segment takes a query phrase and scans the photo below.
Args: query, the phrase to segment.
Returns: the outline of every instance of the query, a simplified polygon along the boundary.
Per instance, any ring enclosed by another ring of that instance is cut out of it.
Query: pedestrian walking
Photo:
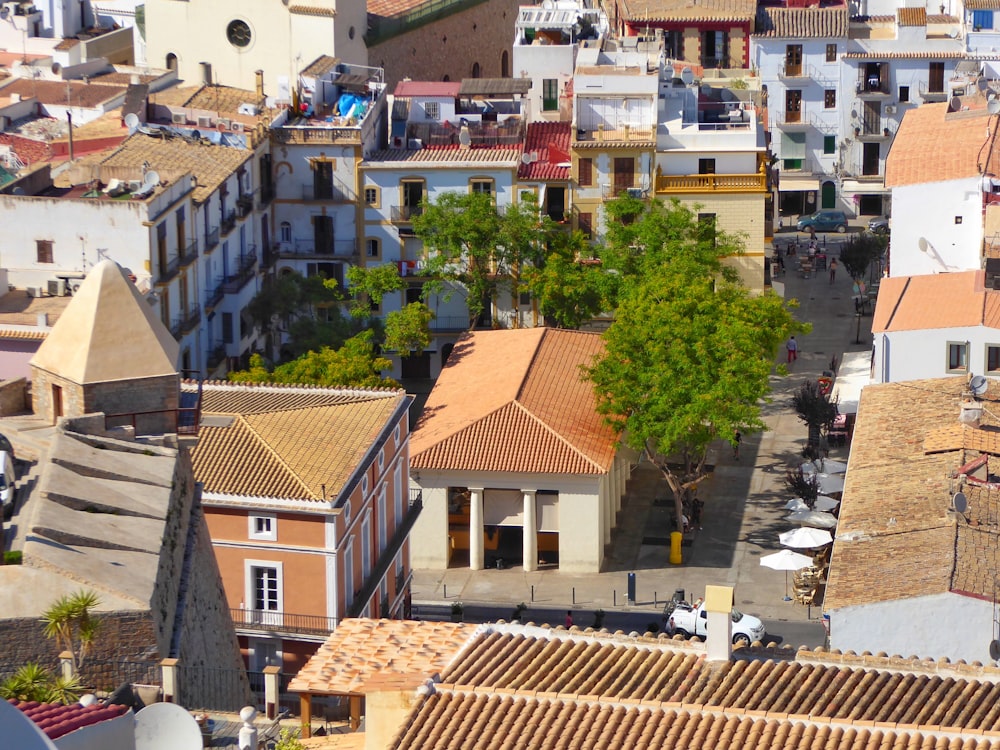
[[[701,527],[703,503],[696,495],[692,501],[691,518],[692,523],[697,529],[702,530],[702,525]]]
[[[734,434],[733,443],[733,451],[734,459],[738,461],[740,460],[740,445],[742,440],[742,436],[739,430],[736,430]]]
[[[829,267],[829,278],[831,286],[834,282],[837,268],[837,259],[831,259]]]
[[[571,611],[567,611],[565,621],[565,627],[568,629],[573,626],[573,619]]]
[[[791,363],[797,360],[797,355],[798,345],[794,335],[787,340],[786,344],[787,358],[787,362]]]

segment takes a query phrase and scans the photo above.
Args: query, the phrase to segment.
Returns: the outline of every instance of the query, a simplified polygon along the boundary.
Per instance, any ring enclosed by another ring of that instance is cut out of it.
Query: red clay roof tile
[[[530,163],[522,163],[518,171],[518,179],[524,181],[539,181],[568,180],[570,175],[570,154],[572,122],[542,122],[528,124],[524,153],[537,157]]]

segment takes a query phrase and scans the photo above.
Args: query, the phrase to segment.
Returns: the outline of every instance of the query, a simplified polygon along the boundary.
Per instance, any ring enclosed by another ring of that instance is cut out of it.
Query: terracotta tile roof
[[[322,500],[337,497],[379,435],[398,419],[398,412],[405,409],[411,399],[403,391],[291,387],[213,383],[202,386],[202,424],[192,458],[195,476],[209,494],[275,499]],[[185,382],[183,391],[197,390],[197,386]]]
[[[959,49],[950,51],[940,50],[892,51],[880,51],[846,52],[841,57],[847,59],[873,60],[896,59],[929,59],[933,60],[950,59],[962,59],[966,58],[966,53]]]
[[[79,729],[116,718],[126,713],[130,709],[123,705],[110,705],[106,706],[96,705],[85,707],[79,704],[64,705],[56,703],[43,703],[14,700],[9,700],[10,704],[17,708],[39,728],[49,739],[54,740]]]
[[[296,5],[289,5],[288,8],[289,12],[293,14],[335,17],[337,11],[333,8],[322,8],[310,6]]]
[[[182,106],[222,113],[236,113],[241,104],[248,103],[263,105],[262,99],[254,91],[225,86],[212,85],[199,87],[194,93]]]
[[[66,308],[72,297],[30,297],[24,289],[14,289],[0,297],[0,325],[37,326],[39,314],[45,313],[49,326],[53,326]]]
[[[886,278],[880,287],[872,327],[875,333],[984,325],[988,327],[1000,328],[1000,291],[985,288],[985,273],[982,269],[962,272]]]
[[[194,191],[194,200],[200,203],[210,196],[221,184],[241,166],[252,159],[253,151],[228,147],[189,142],[180,138],[162,139],[137,133],[125,141],[112,154],[101,161],[102,165],[140,168],[144,162],[149,162],[152,169],[160,172],[161,176],[168,173],[177,174],[189,172],[197,177],[197,185]]]
[[[114,86],[91,84],[69,81],[50,81],[25,78],[13,78],[0,89],[0,95],[5,96],[15,93],[26,99],[35,97],[41,104],[58,105],[66,105],[68,100],[75,106],[86,108],[94,108],[125,93],[125,86]]]
[[[14,330],[3,328],[0,323],[0,339],[7,340],[42,340],[47,337],[48,332],[44,330]]]
[[[81,43],[80,41],[74,37],[69,37],[61,40],[53,49],[57,51],[66,51],[72,49]]]
[[[927,26],[927,13],[925,7],[905,7],[897,9],[898,22],[900,26]]]
[[[289,687],[290,691],[323,694],[339,694],[358,693],[366,682],[377,675],[422,675],[426,679],[442,672],[478,630],[480,626],[467,624],[424,621],[345,619],[291,681]]]
[[[1000,174],[1000,146],[996,139],[997,124],[984,112],[980,115],[964,113],[955,113],[963,116],[947,116],[949,106],[947,102],[926,104],[908,110],[900,125],[887,158],[885,184],[889,188],[915,184],[945,181],[978,176],[983,173]],[[985,156],[983,152],[986,129],[991,123],[993,134]],[[942,143],[949,143],[947,150],[940,147]]]
[[[846,38],[849,33],[849,15],[846,7],[817,8],[782,8],[761,6],[758,10],[755,31],[756,36],[776,38]]]
[[[458,97],[462,82],[415,81],[411,80],[399,81],[394,91],[394,96],[401,98],[424,97]]]
[[[418,7],[429,0],[370,0],[367,6],[369,15],[383,17],[389,17],[401,14],[414,8]]]
[[[522,163],[518,170],[518,179],[530,181],[568,180],[570,176],[570,151],[572,123],[566,122],[541,122],[528,124],[524,150],[528,154],[537,153],[537,158],[533,163],[527,164]]]
[[[1000,465],[1000,432],[994,418],[986,414],[979,429],[955,425],[965,385],[965,378],[943,378],[867,386],[862,392],[825,597],[826,610],[862,604],[954,592],[993,597],[993,573],[1000,558],[1000,491],[955,479],[955,471],[984,452]],[[957,525],[947,516],[948,499],[960,488],[972,499],[967,517],[971,526]],[[1000,397],[1000,385],[991,379],[986,399]],[[886,568],[892,568],[893,576],[883,575]]]
[[[1000,671],[992,667],[822,652],[749,650],[747,657],[723,662],[706,662],[702,646],[646,636],[637,637],[532,626],[497,624],[478,627],[427,622],[346,620],[289,686],[294,691],[324,694],[412,685],[419,673],[427,680],[440,673],[433,686],[421,695],[390,747],[400,750],[450,748],[486,748],[513,747],[544,750],[568,747],[620,750],[636,748],[749,748],[772,750],[823,748],[1000,748]]]
[[[131,82],[132,75],[138,75],[140,83],[148,84],[157,80],[161,76],[145,74],[135,74],[115,71],[92,76],[88,79],[91,84],[105,85],[128,86]]]
[[[411,437],[411,467],[477,471],[600,474],[607,470],[615,454],[617,437],[597,412],[592,386],[581,378],[581,367],[590,364],[603,350],[603,342],[598,334],[544,328],[472,332],[460,338],[428,399],[425,410]]]
[[[1000,10],[1000,0],[968,0],[964,3],[966,10]]]
[[[755,17],[756,5],[755,0],[652,0],[652,2],[641,2],[637,0],[630,0],[624,4],[623,13],[624,19],[635,23],[649,21],[703,20],[730,21],[751,20]]]
[[[455,164],[474,164],[513,168],[520,163],[522,149],[505,146],[477,147],[463,149],[458,146],[426,146],[419,149],[389,149],[376,152],[361,164],[366,167],[385,166],[402,162],[427,164],[446,163]]]

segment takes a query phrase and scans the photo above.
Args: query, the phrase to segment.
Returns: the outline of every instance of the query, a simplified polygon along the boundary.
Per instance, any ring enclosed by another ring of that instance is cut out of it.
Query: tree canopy
[[[678,202],[645,204],[628,198],[610,202],[608,240],[601,254],[608,277],[607,296],[615,306],[615,319],[605,335],[606,353],[589,371],[602,413],[632,447],[644,452],[663,473],[674,495],[679,529],[683,494],[703,478],[708,447],[719,437],[734,443],[736,431],[745,434],[763,429],[760,406],[768,394],[777,346],[791,334],[808,329],[794,320],[787,304],[771,291],[755,295],[742,285],[733,269],[723,263],[724,258],[742,253],[742,239],[721,231]]]
[[[880,257],[887,247],[887,238],[883,236],[862,232],[850,238],[842,247],[839,258],[841,263],[853,280],[857,281],[861,280],[870,267],[871,263]]]

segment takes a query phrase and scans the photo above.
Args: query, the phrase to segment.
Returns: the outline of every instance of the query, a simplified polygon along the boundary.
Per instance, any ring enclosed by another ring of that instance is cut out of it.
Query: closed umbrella
[[[839,501],[831,497],[820,495],[813,504],[813,509],[819,511],[832,511],[839,505]]]
[[[847,469],[847,464],[840,461],[829,459],[817,459],[813,461],[806,462],[801,465],[801,469],[804,474],[824,473],[831,474],[839,474],[846,473]]]
[[[833,475],[826,473],[819,473],[815,475],[817,479],[817,486],[820,493],[826,495],[842,492],[844,488],[844,475]]]
[[[810,509],[803,499],[799,498],[793,498],[787,502],[784,506],[785,509],[793,512]]]
[[[804,526],[826,529],[836,528],[837,520],[832,514],[813,510],[802,511],[794,512],[787,516],[786,520],[802,524]]]
[[[781,544],[787,547],[807,549],[815,549],[826,545],[832,543],[833,539],[829,531],[826,530],[803,526],[783,533],[779,535],[779,540]]]
[[[787,577],[788,571],[795,571],[812,565],[814,561],[810,557],[786,549],[765,556],[760,559],[760,565],[766,567],[776,570],[781,570],[785,571],[785,582],[786,590],[784,599],[789,602],[791,598],[788,596]]]

